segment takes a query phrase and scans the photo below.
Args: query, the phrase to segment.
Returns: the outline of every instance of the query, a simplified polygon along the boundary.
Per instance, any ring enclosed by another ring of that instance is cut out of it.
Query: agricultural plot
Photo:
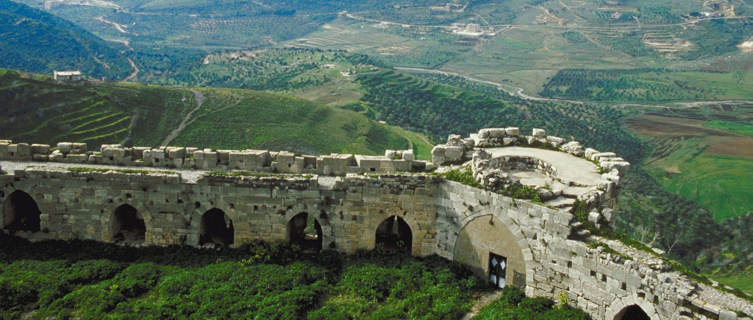
[[[672,117],[654,114],[646,114],[627,120],[628,126],[638,134],[647,138],[653,146],[653,151],[645,162],[645,168],[662,186],[675,193],[697,202],[712,212],[717,220],[738,216],[753,210],[753,206],[750,202],[750,196],[753,192],[753,138],[745,135],[751,126],[744,123],[719,120],[708,120],[704,114],[697,114],[695,118]],[[724,114],[713,113],[707,117],[713,119],[725,118]]]

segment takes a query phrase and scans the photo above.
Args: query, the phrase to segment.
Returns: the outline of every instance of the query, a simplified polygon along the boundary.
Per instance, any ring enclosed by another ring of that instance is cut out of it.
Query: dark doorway
[[[225,246],[233,244],[234,240],[234,230],[232,221],[222,210],[216,209],[211,209],[202,216],[199,243],[201,245],[212,243],[217,245],[221,245]]]
[[[143,243],[145,240],[146,227],[143,219],[135,208],[129,205],[125,204],[120,206],[115,210],[112,225],[113,242],[121,243],[138,244]]]
[[[410,253],[412,246],[412,235],[410,227],[402,218],[395,216],[391,216],[382,222],[378,227],[376,231],[376,249],[391,251],[397,251]]]
[[[643,309],[636,305],[632,305],[625,308],[621,311],[615,316],[614,320],[650,320],[650,318],[643,310]]]
[[[36,232],[40,231],[40,211],[36,203],[30,195],[22,191],[18,190],[10,194],[10,196],[5,201],[3,210],[4,220],[3,228],[9,231],[19,231]]]
[[[291,244],[295,244],[300,246],[305,250],[310,250],[319,251],[322,247],[322,229],[318,221],[312,216],[305,212],[303,212],[293,217],[288,223],[288,238]]]
[[[491,253],[490,252],[489,259],[489,272],[490,282],[494,284],[497,288],[504,288],[506,284],[507,258],[505,257]]]

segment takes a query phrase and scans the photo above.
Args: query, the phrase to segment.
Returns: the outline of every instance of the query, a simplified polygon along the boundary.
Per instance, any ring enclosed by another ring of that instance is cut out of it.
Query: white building
[[[61,81],[76,81],[84,79],[81,72],[77,70],[67,71],[60,71],[54,70],[53,75],[54,80]]]

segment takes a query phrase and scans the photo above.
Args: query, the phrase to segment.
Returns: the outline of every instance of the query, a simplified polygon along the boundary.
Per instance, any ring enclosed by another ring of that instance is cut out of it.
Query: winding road
[[[513,96],[516,96],[522,99],[532,101],[541,101],[564,102],[576,104],[583,104],[587,103],[583,101],[538,97],[532,96],[525,94],[523,88],[507,84],[476,78],[458,73],[454,72],[423,68],[413,67],[394,67],[393,70],[410,72],[439,74],[449,76],[454,76],[463,78],[469,81],[495,86]],[[720,100],[718,101],[686,101],[670,102],[673,108],[690,108],[721,104],[753,104],[753,101],[747,100]],[[633,103],[623,103],[612,105],[616,108],[636,107],[651,108],[666,108],[671,107],[666,105],[657,105]]]
[[[172,130],[167,136],[161,143],[161,146],[167,146],[171,141],[175,139],[178,135],[186,126],[188,122],[196,111],[200,109],[205,99],[203,94],[197,90],[191,89],[190,91],[194,94],[195,100],[195,108],[188,113],[182,120],[176,129]]]
[[[131,58],[127,58],[128,61],[133,69],[133,72],[130,74],[125,78],[121,81],[129,82],[127,81],[132,81],[136,80],[137,76],[140,71],[140,70],[133,60]]]
[[[550,98],[536,97],[525,94],[523,88],[510,85],[477,78],[472,77],[455,72],[443,71],[435,69],[431,69],[412,67],[394,67],[395,70],[401,71],[414,72],[438,74],[449,76],[454,76],[461,77],[467,80],[490,85],[495,86],[513,96],[519,97],[525,100],[534,101],[544,101],[567,102],[577,104],[585,104],[581,101],[567,100]]]

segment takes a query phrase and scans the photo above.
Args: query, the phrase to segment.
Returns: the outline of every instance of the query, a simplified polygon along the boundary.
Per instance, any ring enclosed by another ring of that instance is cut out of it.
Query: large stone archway
[[[662,319],[657,312],[653,304],[643,299],[632,296],[628,296],[620,299],[615,300],[607,310],[604,319],[609,320],[642,320],[646,319],[655,320]]]
[[[12,232],[16,231],[37,232],[41,230],[41,212],[35,200],[26,192],[19,190],[14,190],[7,198],[3,204],[2,228]]]
[[[287,224],[287,239],[289,243],[301,246],[304,249],[309,250],[320,251],[322,248],[323,234],[321,225],[317,219],[305,212],[301,212],[289,220]]]
[[[114,210],[110,228],[111,241],[119,243],[136,244],[143,244],[146,239],[146,225],[143,217],[139,211],[134,207],[128,204],[122,204]]]
[[[624,308],[616,315],[615,314],[614,320],[652,320],[645,311],[637,305],[631,305]]]
[[[522,248],[518,244],[518,238],[497,218],[492,214],[476,216],[470,220],[459,230],[453,252],[453,259],[468,266],[479,276],[489,280],[494,279],[495,285],[505,286],[513,285],[522,289],[526,287],[526,264]],[[501,270],[505,270],[502,274],[498,274]]]
[[[391,216],[382,221],[376,229],[375,234],[375,249],[382,250],[412,253],[413,243],[413,233],[411,228],[407,222],[402,218],[398,216]]]
[[[199,245],[210,244],[225,246],[229,246],[233,244],[235,239],[235,232],[232,219],[223,211],[217,208],[213,208],[204,213],[201,217],[199,240]]]

